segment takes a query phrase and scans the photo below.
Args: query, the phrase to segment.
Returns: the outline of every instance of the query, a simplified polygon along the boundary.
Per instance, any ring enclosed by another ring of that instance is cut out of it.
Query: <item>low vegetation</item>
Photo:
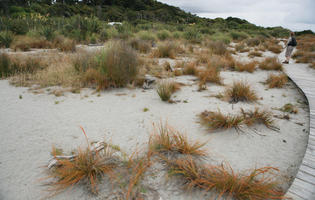
[[[258,57],[262,57],[262,53],[258,51],[253,51],[249,52],[248,56],[251,58]]]
[[[281,110],[281,111],[293,114],[297,114],[298,112],[298,108],[292,104],[290,103],[285,104],[280,110]]]
[[[263,70],[273,70],[282,71],[283,69],[282,65],[276,57],[269,57],[267,58],[260,63],[259,64],[259,68]]]
[[[253,73],[255,71],[257,64],[257,62],[255,61],[251,61],[253,62],[246,63],[236,62],[234,68],[234,70],[241,72],[247,71],[245,72]]]
[[[154,50],[152,55],[155,57],[160,58],[170,58],[175,59],[177,53],[181,52],[182,50],[176,43],[172,42],[165,42],[167,43],[163,43],[159,45],[158,45],[157,49]]]
[[[222,83],[222,79],[220,75],[220,70],[217,68],[209,66],[204,70],[200,70],[198,74],[198,77],[201,83],[204,83],[202,84],[209,82],[213,83],[220,84]]]
[[[173,81],[163,80],[157,84],[157,92],[162,101],[171,101],[171,98],[172,94],[176,92],[180,88],[179,84]]]
[[[296,59],[296,62],[299,63],[310,63],[310,67],[315,69],[315,36],[310,34],[309,35],[299,36],[297,38],[298,45],[297,46],[297,51],[293,54],[292,58]]]
[[[198,71],[197,67],[196,62],[187,62],[189,63],[185,63],[183,67],[183,74],[186,75],[198,75]]]
[[[216,166],[200,164],[190,158],[185,158],[183,159],[172,160],[168,162],[169,170],[170,175],[176,176],[182,179],[188,190],[192,190],[194,188],[198,188],[207,191],[217,191],[219,194],[219,198],[226,194],[228,198],[243,200],[248,199],[255,199],[259,200],[268,199],[284,199],[284,192],[277,188],[277,183],[273,181],[272,177],[266,177],[265,174],[273,174],[272,171],[279,171],[275,168],[268,167],[251,170],[248,175],[238,174],[233,171],[231,167],[227,167],[223,165]]]
[[[287,75],[283,74],[278,75],[270,74],[266,81],[266,84],[268,84],[268,87],[271,88],[282,88],[288,81]]]
[[[258,100],[258,98],[255,91],[250,88],[250,85],[245,82],[239,81],[241,82],[234,82],[232,86],[228,87],[225,91],[225,95],[227,99],[230,103],[236,103],[240,101],[247,102],[254,102]]]
[[[155,127],[153,134],[151,134],[149,143],[149,147],[152,152],[156,152],[156,153],[164,155],[177,154],[181,154],[195,156],[206,156],[205,152],[202,148],[205,144],[206,143],[193,142],[189,141],[186,136],[182,134],[167,124],[160,124],[160,126],[159,127]]]
[[[268,128],[274,130],[278,130],[278,128],[274,125],[274,121],[272,117],[272,113],[268,111],[264,110],[259,110],[259,108],[255,108],[254,110],[244,111],[246,110],[241,109],[242,115],[243,113],[244,122],[247,126],[251,126],[255,124],[263,124]]]

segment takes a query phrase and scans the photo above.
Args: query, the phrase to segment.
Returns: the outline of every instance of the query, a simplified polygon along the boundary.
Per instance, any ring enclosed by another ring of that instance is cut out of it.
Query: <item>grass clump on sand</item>
[[[139,39],[134,38],[129,41],[130,46],[136,50],[142,53],[147,53],[151,51],[152,44],[151,43],[151,42]]]
[[[211,41],[207,43],[207,45],[209,48],[211,53],[219,55],[224,55],[230,52],[228,51],[227,46],[224,42],[220,41]]]
[[[257,108],[254,109],[256,110],[244,111],[242,108],[241,111],[243,115],[244,121],[244,122],[247,126],[251,126],[255,124],[263,124],[268,128],[274,130],[278,130],[278,128],[274,126],[274,121],[272,117],[272,113],[268,111],[264,110],[260,110]]]
[[[180,88],[179,84],[173,81],[163,80],[157,84],[157,92],[162,101],[170,101],[171,99],[172,94],[176,92]]]
[[[250,53],[249,51],[248,57],[252,58],[257,57],[261,57],[262,55],[262,53],[258,51],[251,51]]]
[[[259,64],[259,68],[263,70],[275,70],[282,71],[283,69],[282,65],[276,57],[269,57],[267,58]]]
[[[250,85],[245,82],[241,82],[241,81],[239,82],[234,82],[233,85],[225,90],[225,95],[230,103],[236,103],[240,101],[247,102],[254,102],[258,100],[258,98],[255,91],[250,88]]]
[[[87,138],[88,147],[84,149],[79,148],[76,155],[71,160],[65,159],[59,159],[54,150],[53,149],[53,154],[54,158],[58,161],[58,165],[52,170],[49,178],[56,179],[51,185],[56,192],[60,192],[80,183],[84,183],[88,185],[92,193],[96,194],[98,193],[98,189],[97,185],[100,178],[104,175],[112,176],[112,172],[116,164],[116,159],[113,154],[115,152],[109,146],[105,147],[100,151],[92,151]],[[84,131],[85,137],[86,135]]]
[[[175,59],[176,55],[178,52],[180,50],[178,45],[173,42],[168,42],[158,45],[157,49],[154,50],[152,55],[154,56],[152,57],[163,58],[168,58]]]
[[[191,158],[186,158],[182,159],[172,160],[168,161],[169,173],[170,175],[179,177],[183,180],[188,190],[195,188],[199,188],[208,191],[214,190],[219,193],[218,198],[219,200],[223,195],[227,195],[230,198],[242,200],[253,199],[257,200],[272,199],[284,199],[284,192],[277,188],[277,184],[271,176],[265,177],[268,173],[273,175],[272,171],[278,171],[278,169],[270,167],[267,167],[251,170],[248,175],[238,174],[233,171],[231,167],[227,167],[223,165],[217,166],[207,165],[198,163]]]
[[[266,81],[267,85],[268,83],[269,88],[282,88],[288,81],[287,75],[283,74],[278,75],[270,74]]]
[[[240,128],[244,120],[243,116],[241,115],[236,115],[234,116],[230,115],[226,115],[222,114],[219,110],[218,112],[205,111],[200,114],[201,122],[210,128],[210,130],[225,129],[235,128],[237,131],[241,129]]]
[[[246,72],[252,73],[254,72],[256,68],[257,62],[253,61],[248,63],[244,63],[236,62],[235,65],[234,70],[241,72],[248,71]]]
[[[84,85],[96,84],[99,89],[104,89],[112,87],[123,87],[135,80],[138,72],[138,58],[136,52],[129,46],[122,42],[114,42],[106,49],[93,54],[80,55],[74,60],[73,64],[76,70],[81,74]]]
[[[198,70],[196,64],[196,62],[188,62],[190,63],[185,63],[183,70],[183,74],[186,75],[196,75],[198,74]]]
[[[207,67],[207,69],[199,71],[198,76],[201,83],[211,82],[213,83],[220,84],[222,83],[222,79],[220,75],[220,70],[217,69],[219,68],[211,67]]]
[[[286,104],[280,109],[280,110],[284,112],[287,112],[293,114],[297,114],[298,112],[298,108],[290,103]]]
[[[156,152],[160,154],[167,155],[171,153],[174,154],[182,154],[194,156],[204,156],[206,155],[205,151],[201,149],[205,144],[205,143],[194,142],[188,141],[187,136],[184,135],[167,124],[160,124],[158,128],[154,126],[154,130],[153,134],[151,134],[149,142],[149,148],[152,152]]]

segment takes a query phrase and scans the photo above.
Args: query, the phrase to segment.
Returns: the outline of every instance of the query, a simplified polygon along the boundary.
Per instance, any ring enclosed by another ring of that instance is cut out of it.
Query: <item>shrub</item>
[[[216,33],[210,37],[212,38],[211,39],[215,41],[219,41],[224,43],[225,44],[229,44],[231,41],[231,39],[228,35],[220,33]]]
[[[273,44],[269,43],[269,45],[267,47],[268,50],[274,53],[278,54],[282,52],[282,46],[277,44]]]
[[[222,79],[220,75],[220,70],[218,70],[218,68],[213,67],[209,67],[205,70],[203,70],[198,73],[198,76],[201,83],[211,82],[214,83],[221,84],[221,81]]]
[[[247,46],[253,47],[258,46],[262,43],[261,42],[260,38],[256,37],[252,38],[250,38],[246,40],[245,39],[245,43],[247,44]]]
[[[163,125],[162,123],[158,128],[154,127],[154,131],[153,134],[151,134],[149,142],[149,148],[152,152],[156,152],[160,154],[166,155],[175,154],[182,154],[196,156],[204,156],[206,155],[205,151],[201,149],[205,144],[206,143],[192,142],[188,141],[187,137],[168,125],[168,124]]]
[[[139,39],[134,39],[136,38],[132,39],[131,39],[129,43],[131,47],[135,49],[136,50],[137,50],[142,53],[147,53],[151,50],[151,46],[152,46],[151,42],[146,41]]]
[[[221,41],[210,41],[207,45],[210,49],[211,52],[218,55],[223,55],[228,53],[227,46]]]
[[[137,33],[138,37],[142,40],[154,42],[152,41],[156,41],[156,38],[154,34],[153,36],[153,33],[149,31],[141,31]]]
[[[268,83],[269,88],[281,88],[287,83],[288,79],[286,75],[284,74],[278,75],[270,74],[266,81],[267,85]]]
[[[188,63],[187,63],[184,65],[183,74],[188,75],[196,75],[198,74],[198,70],[195,62],[190,62]]]
[[[225,94],[228,99],[229,102],[232,103],[236,103],[240,101],[249,102],[254,102],[258,100],[258,98],[255,91],[251,90],[250,85],[249,85],[245,82],[234,82],[233,85],[225,90]]]
[[[0,56],[0,78],[6,77],[10,75],[11,74],[10,69],[11,61],[8,56],[7,54],[3,53],[1,53]]]
[[[201,34],[198,32],[199,31],[193,28],[190,28],[188,29],[184,32],[183,37],[187,40],[194,43],[198,43],[200,42],[202,38],[201,39]]]
[[[16,38],[12,43],[11,48],[15,50],[15,51],[19,50],[23,51],[27,51],[31,49],[29,48],[52,48],[52,44],[44,38],[36,38],[25,36],[18,36],[20,37],[16,37]]]
[[[67,38],[66,38],[62,36],[58,36],[58,38],[57,36],[54,42],[54,46],[61,51],[66,52],[75,52],[76,50],[76,42],[74,40]]]
[[[251,58],[256,57],[261,57],[262,55],[262,53],[257,51],[252,51],[247,55]]]
[[[224,115],[219,111],[217,112],[205,111],[200,114],[201,122],[207,126],[208,126],[210,130],[222,129],[226,129],[235,128],[236,130],[240,130],[240,126],[242,125],[244,118],[243,120],[243,116],[239,115],[231,116],[233,115]]]
[[[178,50],[179,47],[174,43],[172,42],[168,42],[163,44],[162,44],[158,46],[158,47],[153,53],[154,56],[160,58],[168,58],[166,57],[174,59]]]
[[[0,47],[2,47],[9,48],[13,40],[14,36],[12,32],[8,31],[3,31],[1,32],[0,33]]]
[[[240,43],[236,45],[235,46],[235,50],[241,53],[247,52],[251,50],[250,49],[246,47],[244,43]]]
[[[157,35],[158,39],[161,40],[165,40],[170,38],[170,33],[168,31],[164,30],[160,31],[157,33]]]
[[[40,35],[45,36],[43,37],[47,38],[45,39],[50,41],[53,40],[55,36],[54,29],[52,27],[48,26],[44,26],[40,32]]]
[[[24,19],[12,19],[11,21],[10,19],[9,26],[9,30],[16,34],[21,35],[23,35],[27,33],[29,29],[28,25],[26,24]]]
[[[223,68],[225,69],[230,68],[234,68],[235,64],[235,61],[231,55],[227,54],[226,54],[222,56],[217,55],[213,55],[210,57],[209,58],[208,63],[208,67],[214,67],[219,69]]]
[[[267,58],[259,64],[259,68],[263,70],[275,70],[282,71],[282,65],[277,58],[278,57],[269,57]]]
[[[252,73],[254,72],[256,68],[257,62],[253,61],[249,63],[247,63],[243,64],[245,63],[236,62],[235,65],[234,69],[237,71],[241,72],[246,71]]]
[[[234,31],[230,32],[230,34],[233,40],[243,40],[249,37],[245,32],[241,32]]]
[[[191,158],[181,158],[183,159],[168,160],[169,171],[170,175],[182,178],[187,187],[188,191],[194,188],[199,188],[207,191],[216,190],[221,198],[224,194],[229,198],[244,200],[249,199],[255,199],[259,200],[268,199],[284,199],[284,192],[277,188],[277,183],[270,177],[266,178],[265,174],[269,173],[273,175],[272,171],[278,171],[278,169],[270,167],[266,167],[250,171],[249,175],[245,175],[234,173],[231,167],[229,168],[223,165],[215,166],[200,164],[195,161]]]
[[[170,101],[172,94],[179,90],[179,86],[176,82],[170,81],[165,81],[165,80],[158,83],[157,88],[157,92],[162,101]]]

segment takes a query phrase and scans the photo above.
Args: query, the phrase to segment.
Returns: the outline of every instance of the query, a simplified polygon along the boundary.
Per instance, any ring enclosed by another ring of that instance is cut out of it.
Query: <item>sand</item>
[[[47,176],[45,168],[49,159],[52,145],[69,152],[81,145],[85,146],[85,138],[79,127],[83,127],[91,141],[108,140],[117,145],[126,152],[131,152],[137,149],[145,148],[152,128],[152,124],[167,121],[170,125],[187,134],[188,138],[195,141],[207,141],[206,149],[210,157],[205,161],[212,164],[229,163],[236,172],[242,172],[247,169],[269,166],[280,168],[280,175],[277,179],[283,189],[287,189],[295,175],[305,152],[308,138],[309,122],[309,113],[307,105],[303,104],[305,98],[290,81],[284,89],[267,89],[266,85],[262,84],[268,76],[269,72],[258,70],[253,73],[224,71],[221,73],[225,85],[230,85],[236,80],[243,80],[248,82],[262,99],[255,103],[238,103],[233,105],[218,99],[212,96],[224,91],[224,87],[208,83],[208,90],[198,92],[198,83],[195,76],[182,76],[173,78],[177,81],[187,84],[174,94],[179,103],[171,104],[162,102],[154,89],[144,90],[140,88],[134,89],[115,89],[98,93],[91,89],[83,89],[80,94],[67,93],[59,97],[49,95],[45,88],[41,94],[33,94],[27,88],[11,86],[7,80],[0,80],[0,200],[12,200],[41,199],[47,195],[46,188],[39,179]],[[276,132],[259,125],[249,129],[244,126],[243,131],[239,133],[233,130],[211,132],[199,123],[198,114],[205,110],[214,111],[219,110],[224,113],[238,113],[240,108],[248,109],[257,107],[269,109],[275,114],[282,115],[281,111],[274,109],[281,107],[287,103],[291,103],[297,106],[299,110],[298,114],[290,116],[291,120],[275,119],[280,131]],[[173,182],[165,182],[165,171],[162,166],[155,165],[153,169],[157,174],[156,178],[145,178],[145,184],[149,185],[153,192],[149,199],[204,199],[211,194],[197,192],[187,193],[181,191],[181,186]],[[56,200],[69,199],[77,200],[90,199],[111,199],[109,194],[111,189],[104,183],[100,188],[100,195],[96,197],[89,194],[83,186],[76,187],[70,192],[64,192],[51,198]],[[247,59],[245,54],[237,56],[240,59]],[[148,112],[143,112],[143,108],[148,108]],[[271,55],[269,51],[265,54]]]

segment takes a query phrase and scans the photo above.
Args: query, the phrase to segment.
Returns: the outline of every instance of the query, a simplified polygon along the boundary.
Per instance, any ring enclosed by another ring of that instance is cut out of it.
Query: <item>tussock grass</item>
[[[249,52],[248,56],[251,58],[257,57],[261,57],[262,55],[262,53],[258,51],[252,51],[250,52]]]
[[[249,38],[245,40],[245,42],[247,45],[248,46],[252,47],[259,46],[262,42],[263,41],[262,38],[256,37],[252,38]]]
[[[136,50],[137,50],[142,53],[147,53],[151,51],[152,44],[151,43],[151,42],[139,39],[134,38],[129,41],[130,46]]]
[[[209,57],[211,56],[209,52],[207,51],[201,51],[198,55],[198,63],[200,63],[205,64],[209,62]]]
[[[196,75],[198,74],[198,70],[196,62],[189,62],[184,64],[183,73],[185,75]]]
[[[278,57],[269,57],[267,58],[259,64],[259,68],[263,70],[273,70],[282,71],[283,69],[282,65],[277,58]]]
[[[258,100],[258,98],[255,91],[250,88],[250,85],[245,82],[241,82],[241,81],[239,82],[234,82],[233,85],[225,90],[225,95],[230,103],[236,103],[240,101],[247,102],[254,102]]]
[[[2,47],[9,48],[14,38],[14,34],[12,32],[8,31],[1,31],[0,34],[0,47]]]
[[[244,63],[236,62],[235,65],[234,69],[237,71],[242,72],[246,71],[252,73],[254,72],[256,68],[257,62],[253,61],[249,63]]]
[[[169,170],[170,175],[180,177],[185,184],[187,189],[190,190],[194,188],[199,188],[207,191],[216,190],[219,194],[217,198],[220,199],[223,195],[227,195],[230,198],[242,200],[253,199],[257,200],[272,199],[284,199],[284,192],[277,188],[277,184],[270,175],[274,175],[274,172],[279,170],[271,167],[266,167],[252,170],[247,174],[238,174],[234,172],[230,166],[220,165],[221,166],[216,166],[200,164],[190,158],[172,160],[168,161]]]
[[[150,137],[149,144],[149,149],[153,152],[155,152],[164,155],[177,154],[181,154],[195,156],[206,156],[206,152],[201,148],[206,144],[204,143],[196,142],[192,142],[188,140],[187,136],[186,136],[173,128],[166,123],[165,125],[161,124],[157,127],[154,127],[154,130]]]
[[[110,177],[113,176],[112,172],[116,165],[116,159],[113,154],[115,152],[108,146],[98,152],[93,152],[90,147],[87,137],[86,138],[89,147],[83,149],[79,148],[76,156],[72,160],[64,159],[59,159],[56,154],[56,151],[53,150],[53,155],[58,162],[58,166],[53,170],[51,172],[50,178],[53,178],[55,180],[50,185],[54,191],[59,192],[63,191],[76,185],[80,183],[84,183],[89,186],[91,193],[98,194],[98,189],[97,185],[99,180],[102,176],[106,175]],[[85,135],[86,136],[86,134],[82,128]]]
[[[48,41],[43,37],[36,38],[27,36],[16,36],[10,47],[14,50],[17,51],[17,50],[24,51],[28,51],[32,48],[52,48],[53,46],[53,44],[52,43]]]
[[[65,52],[75,52],[76,50],[76,42],[74,40],[67,38],[66,38],[62,36],[57,36],[54,41],[54,46],[59,50]]]
[[[179,84],[173,81],[163,80],[157,84],[157,92],[162,101],[170,101],[171,99],[172,94],[179,90],[180,86]]]
[[[255,110],[243,111],[245,110],[241,109],[242,115],[243,113],[244,122],[247,126],[251,126],[255,124],[263,124],[268,128],[272,129],[273,130],[277,130],[279,129],[274,126],[274,121],[272,117],[273,116],[271,112],[264,110],[259,110],[259,108],[255,108]]]
[[[290,103],[286,104],[280,109],[280,110],[284,112],[287,112],[293,114],[297,114],[298,112],[298,108],[292,104]]]
[[[152,57],[165,58],[170,58],[175,59],[176,55],[180,50],[180,47],[176,44],[173,42],[165,42],[167,43],[163,43],[159,45],[158,45],[157,49],[154,50],[152,55],[154,56]]]
[[[277,44],[267,43],[267,49],[272,52],[276,54],[277,54],[281,53],[282,49],[282,46]]]
[[[200,82],[204,83],[208,82],[220,84],[222,83],[222,79],[220,75],[220,70],[217,69],[219,68],[212,67],[208,67],[207,69],[199,71],[198,75],[198,79],[199,77]]]
[[[278,75],[270,74],[267,79],[266,82],[268,84],[269,88],[282,88],[288,81],[287,75],[283,74]]]
[[[234,68],[235,64],[235,61],[231,55],[227,54],[222,56],[217,55],[213,55],[209,58],[208,63],[208,67],[214,67],[219,69],[223,68],[222,69]]]
[[[201,122],[208,127],[209,127],[210,130],[225,129],[235,128],[237,131],[241,129],[241,125],[242,125],[244,119],[242,115],[234,115],[236,116],[230,115],[226,115],[222,114],[219,110],[218,112],[205,111],[200,114],[200,116]]]
[[[292,58],[296,59],[296,62],[299,63],[313,63],[309,65],[313,68],[315,68],[315,39],[314,35],[305,35],[297,37],[298,44],[297,47],[297,51],[293,54]]]
[[[209,48],[211,53],[219,55],[224,55],[229,53],[228,48],[227,50],[227,46],[224,42],[220,41],[211,41],[207,43],[207,45]]]

